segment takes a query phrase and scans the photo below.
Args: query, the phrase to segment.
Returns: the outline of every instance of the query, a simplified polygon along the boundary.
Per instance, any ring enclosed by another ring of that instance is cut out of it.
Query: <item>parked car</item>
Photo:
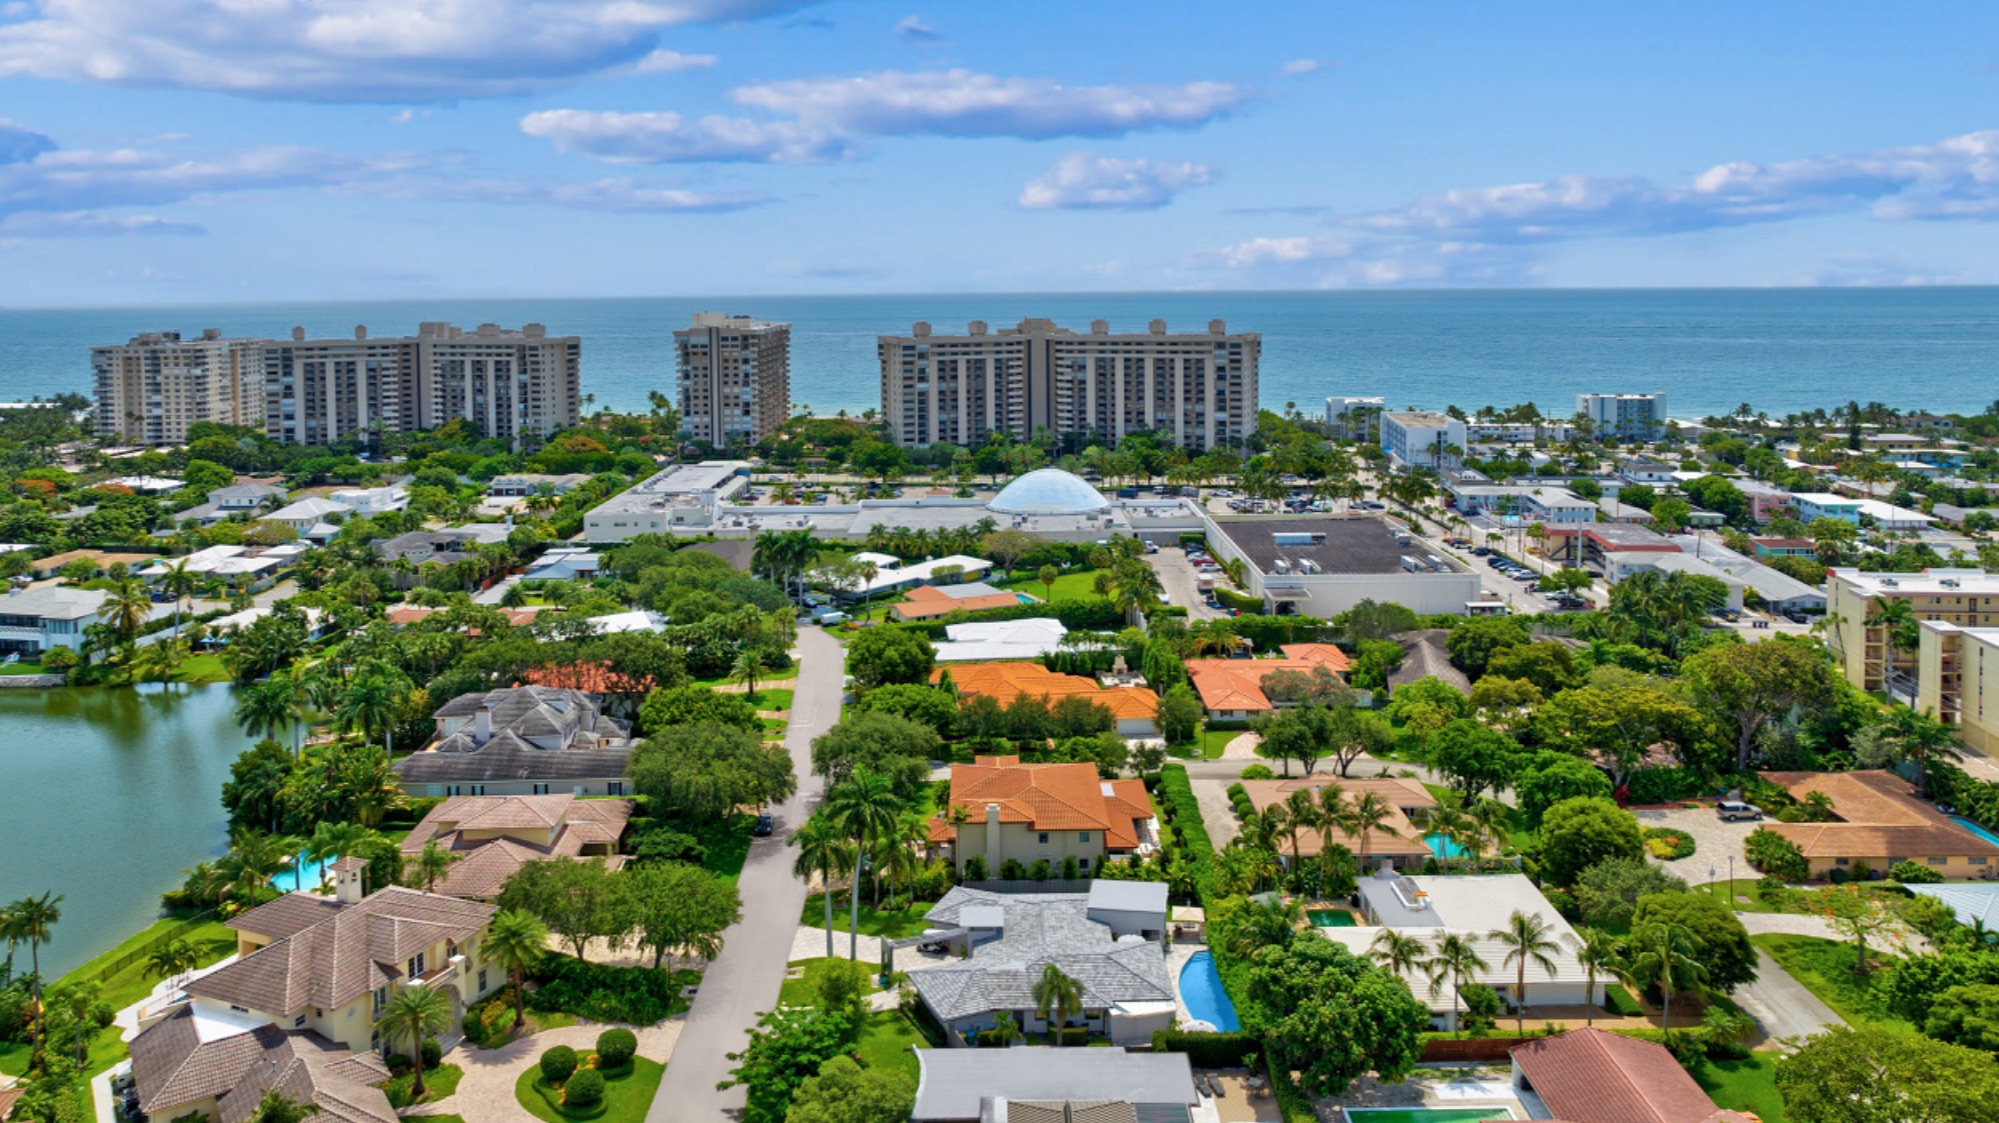
[[[1764,816],[1760,809],[1746,802],[1729,800],[1724,800],[1717,803],[1718,817],[1723,821],[1761,821]]]
[[[774,817],[767,812],[758,816],[752,832],[755,837],[770,837],[774,832]]]

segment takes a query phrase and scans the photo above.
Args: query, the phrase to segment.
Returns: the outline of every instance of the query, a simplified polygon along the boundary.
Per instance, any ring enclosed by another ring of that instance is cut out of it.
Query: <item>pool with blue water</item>
[[[317,888],[322,883],[324,867],[335,859],[329,859],[325,862],[310,860],[304,852],[294,856],[291,863],[272,877],[270,884],[281,892],[293,892]]]
[[[1425,836],[1425,841],[1432,853],[1438,858],[1451,859],[1467,857],[1471,855],[1471,851],[1442,834],[1429,834]]]
[[[1207,1023],[1220,1032],[1238,1032],[1241,1028],[1235,1008],[1224,988],[1209,951],[1202,950],[1195,953],[1182,968],[1179,977],[1180,996],[1191,1017]]]

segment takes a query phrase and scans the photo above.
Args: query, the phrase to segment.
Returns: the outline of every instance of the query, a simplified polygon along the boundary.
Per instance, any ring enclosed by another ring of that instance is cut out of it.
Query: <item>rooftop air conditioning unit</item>
[[[1289,573],[1291,568],[1290,560],[1280,557],[1274,560],[1274,571],[1278,573]]]

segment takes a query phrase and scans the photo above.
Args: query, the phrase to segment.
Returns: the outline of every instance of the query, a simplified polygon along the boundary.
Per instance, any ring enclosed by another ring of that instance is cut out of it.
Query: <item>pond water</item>
[[[227,822],[218,797],[231,761],[253,741],[233,722],[233,689],[226,685],[156,686],[0,691],[0,768],[6,800],[0,819],[0,903],[51,890],[64,897],[53,940],[42,949],[43,971],[52,978],[118,943],[157,918],[160,893],[179,884],[181,869],[224,852]],[[25,948],[16,959],[25,968]]]

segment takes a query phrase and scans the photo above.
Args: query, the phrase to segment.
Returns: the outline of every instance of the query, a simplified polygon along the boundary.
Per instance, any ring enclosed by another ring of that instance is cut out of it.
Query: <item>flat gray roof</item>
[[[1295,575],[1300,559],[1313,560],[1324,574],[1384,574],[1400,572],[1404,555],[1425,556],[1430,550],[1413,540],[1411,545],[1400,545],[1385,520],[1375,517],[1322,517],[1289,519],[1217,519],[1216,524],[1263,574],[1275,573],[1274,562],[1281,557],[1290,560]],[[1276,534],[1324,534],[1324,541],[1309,545],[1278,545]]]
[[[1164,915],[1168,897],[1168,885],[1164,882],[1151,882],[1099,880],[1092,882],[1089,894],[1089,908],[1128,912],[1149,912]]]
[[[1006,1049],[918,1049],[920,1080],[911,1123],[979,1119],[981,1100],[988,1097],[1033,1101],[1110,1101],[1137,1104],[1177,1104],[1191,1109],[1199,1104],[1187,1053],[1129,1053],[1121,1048],[1078,1048],[1018,1047]]]

